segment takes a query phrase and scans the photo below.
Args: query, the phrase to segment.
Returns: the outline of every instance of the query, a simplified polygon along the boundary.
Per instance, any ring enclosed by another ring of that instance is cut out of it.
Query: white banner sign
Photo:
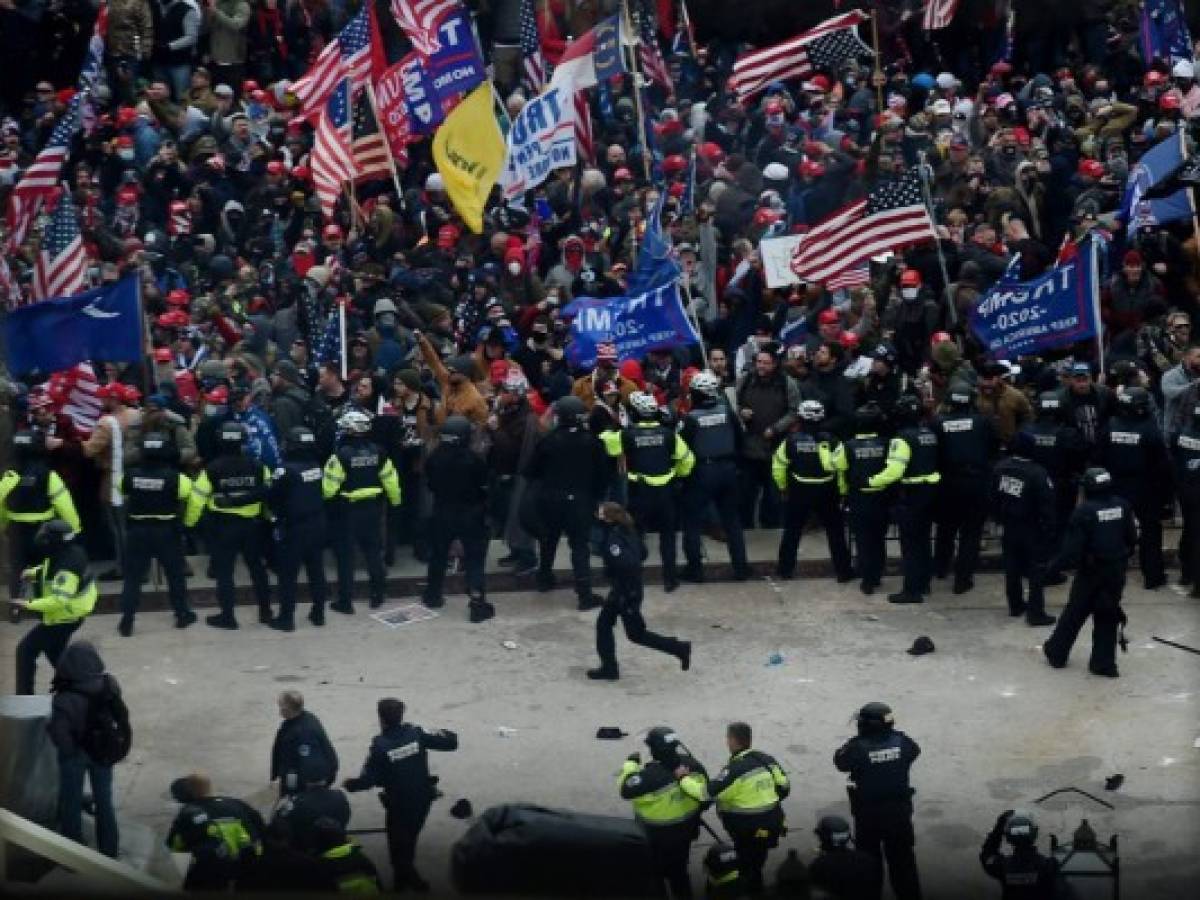
[[[767,287],[776,288],[799,283],[799,279],[792,270],[790,264],[793,254],[802,241],[803,235],[789,235],[784,237],[764,239],[760,243],[760,251]]]
[[[560,87],[551,86],[544,93],[529,101],[514,120],[507,136],[507,151],[505,165],[499,180],[505,200],[510,200],[541,184],[554,169],[573,166],[576,162],[576,140],[574,130],[574,103],[569,93]]]

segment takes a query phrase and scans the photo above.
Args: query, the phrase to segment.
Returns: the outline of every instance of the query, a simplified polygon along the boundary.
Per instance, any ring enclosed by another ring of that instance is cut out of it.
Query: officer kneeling
[[[1007,810],[998,817],[993,829],[984,841],[980,854],[980,860],[985,872],[1002,885],[1001,900],[1052,900],[1056,895],[1057,862],[1051,857],[1044,856],[1035,848],[1039,829],[1031,815],[1022,811]],[[1001,840],[1006,838],[1013,851],[1010,856],[1000,852]]]

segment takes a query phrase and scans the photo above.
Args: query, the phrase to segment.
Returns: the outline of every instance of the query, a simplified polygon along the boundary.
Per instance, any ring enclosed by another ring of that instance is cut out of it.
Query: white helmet
[[[711,370],[705,370],[696,374],[692,379],[690,383],[690,390],[707,397],[716,397],[720,389],[720,380]]]
[[[371,416],[359,410],[349,410],[342,415],[338,421],[338,430],[345,434],[361,435],[369,433],[371,426]]]
[[[1179,60],[1173,67],[1171,73],[1173,77],[1183,79],[1191,79],[1195,77],[1195,72],[1194,65],[1191,61],[1185,60]]]
[[[633,392],[629,397],[629,405],[635,414],[643,418],[650,418],[657,415],[659,407],[655,397],[650,393],[642,391]]]
[[[825,410],[824,406],[820,401],[814,400],[805,400],[800,403],[798,410],[799,416],[802,420],[812,422],[820,422],[824,420],[825,416]]]

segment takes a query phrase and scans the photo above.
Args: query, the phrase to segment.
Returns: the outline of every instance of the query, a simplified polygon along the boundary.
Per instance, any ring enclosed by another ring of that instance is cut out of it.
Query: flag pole
[[[696,45],[695,36],[687,7],[687,0],[680,0],[681,17],[693,58],[697,63],[699,62],[698,49]]]
[[[1089,233],[1088,238],[1088,244],[1091,259],[1090,264],[1092,288],[1091,305],[1096,328],[1096,342],[1099,373],[1106,372],[1103,329],[1100,306],[1099,265],[1099,253],[1097,252],[1095,236]]]
[[[877,98],[878,114],[882,114],[884,110],[883,86],[879,78],[883,73],[880,64],[880,54],[878,28],[878,1],[871,13],[872,38],[874,57],[874,68],[872,78],[876,91]]]
[[[928,164],[926,155],[922,151],[919,171],[925,208],[930,221],[930,225],[934,232],[934,239],[940,268],[943,279],[943,295],[947,309],[948,322],[952,328],[958,325],[957,311],[949,292],[951,282],[949,278],[948,269],[939,236],[937,235],[929,183],[929,177],[932,171]]]
[[[681,275],[677,282],[682,288],[687,301],[685,308],[685,314],[695,330],[705,370],[710,368],[709,360],[698,317],[694,314],[692,293],[688,281]]]
[[[403,208],[404,196],[389,140],[387,156],[389,167],[397,193],[398,205],[398,210]],[[380,122],[374,89],[369,80],[365,87],[369,105],[376,124],[376,128],[382,130]]]
[[[644,175],[647,182],[651,182],[651,171],[649,141],[643,106],[641,83],[643,79],[641,71],[638,47],[634,44],[631,55],[631,67],[633,75],[633,89],[642,147],[642,159]],[[623,20],[628,34],[640,44],[640,35],[634,31],[627,0],[622,0],[621,7]]]
[[[340,347],[340,373],[342,381],[345,382],[348,377],[347,327],[346,314],[346,304],[343,299],[339,297],[335,301],[338,306]]]

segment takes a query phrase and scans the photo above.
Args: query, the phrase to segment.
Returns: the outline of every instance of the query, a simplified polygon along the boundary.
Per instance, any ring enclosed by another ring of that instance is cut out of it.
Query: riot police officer
[[[675,774],[683,765],[688,769],[687,777],[702,783],[706,776],[703,766],[693,758],[671,727],[661,726],[650,729],[645,740],[652,760],[643,766],[639,752],[631,754],[623,765],[618,779],[621,798],[631,801],[636,818],[646,834],[656,872],[669,887],[672,898],[691,898],[692,894],[688,865],[690,848],[697,835],[704,804],[682,789]]]
[[[323,486],[323,473],[316,434],[306,427],[296,426],[286,436],[283,464],[274,472],[268,500],[276,521],[276,566],[280,604],[279,615],[268,624],[272,629],[288,632],[293,631],[298,576],[301,566],[305,568],[312,605],[307,619],[315,626],[323,626],[327,590],[323,554],[327,539],[327,525]]]
[[[385,588],[382,530],[383,524],[383,497],[393,507],[400,506],[401,494],[399,480],[391,460],[371,438],[371,417],[360,410],[350,409],[339,418],[339,432],[346,438],[325,463],[321,489],[326,500],[337,498],[337,505],[334,510],[335,540],[338,574],[338,599],[329,609],[346,614],[353,614],[354,570],[354,550],[356,545],[363,555],[369,578],[369,604],[372,609],[382,606]]]
[[[1079,566],[1071,586],[1068,601],[1051,636],[1043,645],[1043,653],[1054,668],[1064,667],[1080,630],[1089,615],[1093,618],[1092,649],[1088,670],[1104,677],[1119,677],[1115,657],[1118,627],[1125,619],[1121,606],[1127,560],[1137,542],[1137,525],[1133,509],[1127,500],[1115,493],[1111,475],[1103,468],[1088,468],[1083,481],[1085,499],[1074,510],[1058,557],[1051,562],[1051,566]]]
[[[450,545],[455,538],[461,539],[464,552],[465,576],[469,602],[469,620],[475,624],[494,617],[495,609],[486,599],[484,576],[484,561],[487,550],[487,533],[485,513],[489,473],[485,461],[469,447],[471,424],[464,416],[451,415],[441,427],[439,443],[425,464],[426,481],[433,496],[430,547],[426,584],[421,601],[431,609],[444,606],[442,591]]]
[[[921,895],[914,851],[915,837],[912,822],[913,809],[909,773],[912,764],[920,755],[919,745],[904,733],[895,729],[892,710],[886,703],[872,702],[863,706],[857,714],[857,736],[850,739],[833,755],[837,770],[847,773],[852,784],[847,786],[858,848],[886,862],[891,886],[898,900],[914,900]]]
[[[691,409],[683,416],[680,425],[681,434],[696,460],[692,473],[685,481],[682,500],[683,520],[683,547],[687,563],[680,576],[684,581],[703,582],[704,576],[701,554],[701,530],[710,503],[715,505],[718,518],[725,533],[735,580],[745,580],[750,574],[739,508],[737,460],[740,456],[742,432],[721,392],[720,378],[706,370],[695,375],[690,384]]]
[[[1001,900],[1052,900],[1058,896],[1056,886],[1058,867],[1055,858],[1043,856],[1037,849],[1038,826],[1031,815],[1023,811],[1006,810],[997,819],[994,827],[985,840],[980,851],[980,858],[984,871],[1002,885]],[[1012,853],[1008,856],[1000,851],[1001,842],[1006,839],[1012,848]]]
[[[1047,547],[1053,537],[1054,488],[1044,468],[1029,458],[1034,438],[1029,431],[1020,431],[1013,438],[1011,456],[1000,461],[992,471],[991,502],[1002,529],[1002,557],[1005,571],[1006,593],[1010,616],[1024,615],[1029,626],[1052,625],[1057,620],[1045,612],[1042,580]],[[1029,582],[1028,600],[1024,597],[1023,579]]]
[[[1023,426],[1021,430],[1029,432],[1034,439],[1029,451],[1029,458],[1044,467],[1054,486],[1055,500],[1054,532],[1052,546],[1054,553],[1060,547],[1063,533],[1078,495],[1078,481],[1086,462],[1086,450],[1083,439],[1078,430],[1064,422],[1062,400],[1057,392],[1049,391],[1039,394],[1035,404],[1035,420]],[[1048,572],[1044,580],[1045,585],[1062,583],[1066,578],[1060,573]]]
[[[919,396],[906,392],[899,397],[893,407],[892,414],[899,427],[889,446],[889,465],[902,465],[902,471],[893,510],[899,533],[903,582],[901,590],[888,596],[889,602],[902,604],[922,602],[925,595],[930,592],[932,573],[931,532],[936,493],[941,476],[938,470],[938,439],[934,431],[921,421],[922,407]]]
[[[991,462],[995,454],[997,441],[993,425],[989,418],[973,410],[973,389],[958,383],[952,387],[945,400],[946,413],[935,420],[934,429],[938,436],[940,454],[939,469],[942,474],[934,553],[934,570],[938,578],[945,577],[953,566],[953,593],[960,594],[971,589],[978,564],[983,528],[986,519]]]
[[[565,532],[570,550],[572,569],[578,609],[584,611],[598,607],[604,601],[592,591],[589,537],[595,511],[606,489],[610,468],[602,443],[586,427],[587,409],[579,398],[567,395],[554,403],[555,427],[537,443],[524,470],[534,496],[539,544],[539,567],[537,579],[538,590],[551,590],[555,585],[553,565],[560,536]]]
[[[1118,395],[1116,412],[1101,429],[1096,450],[1097,463],[1112,475],[1114,492],[1128,501],[1137,517],[1140,530],[1138,553],[1145,589],[1152,590],[1166,584],[1162,549],[1161,503],[1165,478],[1169,476],[1169,463],[1161,430],[1151,414],[1151,399],[1148,391],[1140,387],[1129,387]]]
[[[784,526],[780,539],[776,574],[785,580],[793,576],[798,548],[809,514],[815,512],[825,531],[832,564],[839,584],[854,578],[841,507],[840,480],[846,468],[845,448],[839,439],[823,428],[826,418],[824,405],[815,399],[800,402],[798,410],[799,429],[779,445],[772,459],[772,474],[776,485],[786,500]]]
[[[125,500],[128,539],[119,628],[121,636],[131,636],[139,603],[142,582],[153,559],[157,559],[163,568],[177,628],[186,628],[198,619],[188,604],[186,589],[186,570],[178,524],[179,515],[191,494],[192,482],[171,464],[176,454],[168,436],[158,432],[148,432],[141,437],[141,461],[124,472],[120,487]]]
[[[38,561],[33,543],[34,536],[44,522],[57,518],[67,523],[75,533],[81,531],[81,522],[70,493],[59,475],[51,469],[46,459],[45,433],[24,429],[13,436],[14,468],[6,470],[0,478],[0,527],[7,526],[10,549],[10,598],[19,598],[21,591],[21,572]]]
[[[855,412],[855,436],[846,442],[846,470],[845,475],[851,527],[856,545],[858,574],[861,592],[872,595],[881,582],[885,558],[885,541],[888,518],[888,490],[899,478],[907,461],[900,456],[908,450],[893,441],[889,442],[879,433],[885,421],[882,410],[875,403],[866,403]]]
[[[382,885],[376,867],[360,845],[346,835],[344,825],[330,818],[321,818],[314,824],[315,838],[315,849],[319,855],[316,876],[320,891],[341,894],[376,895],[382,893]]]
[[[1180,564],[1180,584],[1191,585],[1190,597],[1200,597],[1200,532],[1200,406],[1197,406],[1180,433],[1173,439],[1172,448],[1175,482],[1182,512],[1183,524],[1179,540],[1178,553]]]
[[[198,773],[174,781],[170,788],[171,797],[183,805],[170,827],[165,843],[172,852],[191,852],[192,858],[183,883],[184,891],[215,890],[228,890],[231,885],[237,885],[253,866],[262,848],[265,826],[260,815],[253,807],[238,799],[212,794],[210,779]]]
[[[878,900],[881,894],[883,871],[879,858],[853,846],[850,824],[839,815],[827,815],[820,819],[814,831],[819,841],[820,853],[809,865],[810,882],[837,900]]]
[[[234,614],[235,594],[233,575],[237,556],[241,555],[248,568],[258,604],[259,620],[263,625],[271,621],[268,577],[262,556],[260,523],[270,476],[265,466],[245,454],[246,432],[239,422],[227,422],[218,434],[218,457],[206,466],[193,485],[184,524],[191,528],[204,515],[220,613],[206,617],[205,622],[212,627],[234,629],[239,627]]]
[[[457,734],[447,730],[428,732],[416,725],[404,722],[405,704],[396,698],[383,698],[378,702],[377,711],[381,732],[372,741],[368,755],[359,776],[344,780],[343,786],[347,791],[356,792],[378,787],[382,789],[380,798],[384,806],[389,855],[393,870],[395,890],[428,890],[428,884],[413,866],[417,842],[435,796],[436,779],[430,777],[427,751],[455,751],[458,747]]]
[[[640,532],[657,531],[663,568],[663,590],[669,593],[678,587],[676,568],[676,546],[677,518],[675,483],[677,478],[686,478],[694,468],[694,456],[681,436],[662,421],[657,402],[652,394],[645,392],[633,392],[628,400],[632,423],[620,432],[606,432],[601,436],[609,455],[615,457],[624,456],[629,488],[629,508]]]

